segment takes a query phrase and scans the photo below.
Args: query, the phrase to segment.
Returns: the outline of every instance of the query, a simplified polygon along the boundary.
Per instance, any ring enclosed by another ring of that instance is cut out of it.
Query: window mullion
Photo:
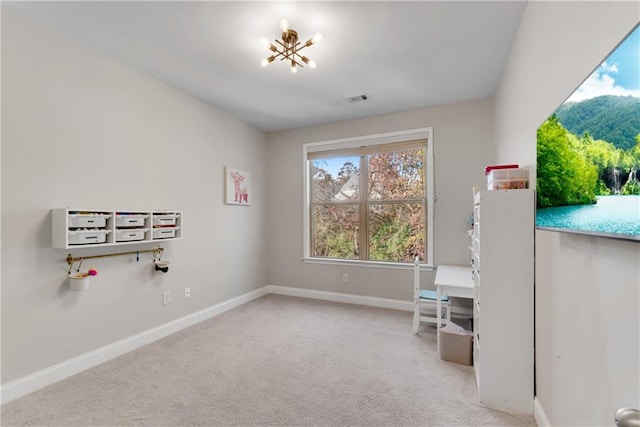
[[[369,226],[367,207],[368,197],[369,199],[368,176],[368,170],[367,155],[360,156],[360,238],[360,259],[365,260],[369,260],[369,234],[368,230]]]
[[[308,205],[309,231],[309,238],[310,246],[308,249],[311,256],[315,255],[314,251],[316,239],[315,232],[314,210],[313,195],[313,186],[312,171],[311,162],[309,161],[307,162],[308,168],[308,187],[309,201]]]

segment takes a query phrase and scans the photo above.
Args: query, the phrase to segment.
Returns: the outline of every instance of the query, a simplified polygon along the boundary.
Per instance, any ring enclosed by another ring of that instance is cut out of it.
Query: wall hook
[[[83,259],[82,257],[74,259],[71,254],[68,254],[66,260],[69,266],[68,274],[72,274],[71,273],[73,269],[73,265],[75,261],[79,261],[78,268],[77,266],[76,272],[79,272]]]
[[[165,249],[159,246],[157,248],[153,250],[153,261],[156,262],[160,262],[164,250]]]

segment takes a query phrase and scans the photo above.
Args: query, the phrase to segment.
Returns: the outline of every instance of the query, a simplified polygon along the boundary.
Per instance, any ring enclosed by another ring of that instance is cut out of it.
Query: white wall
[[[544,413],[552,425],[613,425],[615,409],[623,406],[640,407],[640,243],[546,231],[536,231],[536,395]],[[610,2],[529,2],[496,98],[496,137],[498,161],[536,166],[536,129],[581,83],[640,20],[640,8],[637,2]]]
[[[539,230],[536,234],[536,338],[537,396],[547,416],[553,425],[611,425],[615,411],[623,406],[640,408],[640,243]]]
[[[409,301],[412,297],[412,277],[410,271],[303,263],[303,162],[302,147],[304,143],[323,141],[432,126],[434,134],[435,180],[437,200],[434,215],[434,263],[469,263],[469,257],[466,218],[472,213],[472,186],[484,183],[483,167],[490,161],[493,150],[493,115],[492,100],[481,100],[464,103],[416,110],[270,134],[268,151],[270,202],[268,207],[269,245],[268,267],[270,284]],[[424,273],[425,286],[433,285],[434,273]],[[348,286],[342,283],[342,272],[351,274]]]
[[[2,384],[266,285],[266,143],[265,134],[165,84],[3,11],[2,23]],[[153,274],[149,254],[143,254],[138,264],[132,255],[84,261],[83,267],[95,266],[99,271],[87,292],[72,292],[68,288],[66,255],[143,249],[156,246],[126,246],[99,251],[51,249],[50,209],[69,206],[85,209],[174,209],[184,211],[184,240],[165,243],[165,257],[172,262],[168,275]],[[227,206],[223,202],[223,167],[227,165],[253,172],[252,207]],[[161,292],[172,291],[173,303],[162,307]],[[191,299],[183,299],[183,287],[191,286]]]

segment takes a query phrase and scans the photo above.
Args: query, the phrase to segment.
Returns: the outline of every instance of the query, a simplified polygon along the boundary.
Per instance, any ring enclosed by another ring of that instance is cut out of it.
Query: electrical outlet
[[[171,295],[170,291],[165,291],[167,292],[163,292],[163,305],[166,305],[170,303],[171,301]]]
[[[185,287],[184,290],[184,297],[186,298],[190,298],[190,287]]]
[[[349,283],[349,274],[347,273],[343,273],[342,278],[342,282],[345,284]]]

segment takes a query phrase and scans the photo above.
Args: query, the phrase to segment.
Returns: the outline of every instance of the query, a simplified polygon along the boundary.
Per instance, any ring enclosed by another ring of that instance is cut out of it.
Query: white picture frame
[[[251,195],[251,173],[247,171],[242,170],[226,166],[225,169],[225,204],[236,205],[250,206],[252,200]]]

